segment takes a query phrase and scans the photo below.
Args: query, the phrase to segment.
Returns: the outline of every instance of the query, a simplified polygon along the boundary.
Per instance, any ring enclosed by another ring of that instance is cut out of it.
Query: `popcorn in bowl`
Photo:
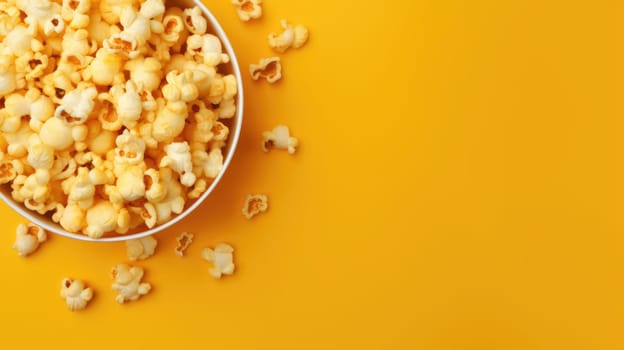
[[[163,0],[94,1],[8,0],[0,9],[0,17],[18,14],[17,18],[0,26],[0,117],[0,196],[13,208],[47,230],[76,237],[125,239],[114,235],[157,230],[194,208],[215,185],[230,159],[238,137],[242,112],[240,74],[230,46],[216,21],[197,0],[194,6],[175,6]]]

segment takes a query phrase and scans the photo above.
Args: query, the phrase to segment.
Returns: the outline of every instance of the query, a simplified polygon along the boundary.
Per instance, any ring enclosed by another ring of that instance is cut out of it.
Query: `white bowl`
[[[208,20],[208,32],[212,33],[219,37],[223,45],[223,49],[230,57],[230,63],[220,66],[220,72],[235,75],[238,87],[237,101],[236,105],[237,109],[235,117],[231,121],[229,137],[224,152],[224,163],[221,171],[204,193],[182,212],[167,222],[156,226],[151,229],[130,234],[98,238],[92,238],[80,233],[72,233],[65,230],[48,216],[41,215],[28,209],[21,203],[14,200],[10,193],[10,185],[3,185],[0,191],[0,198],[16,212],[31,222],[40,226],[46,230],[62,236],[85,241],[105,242],[122,241],[139,238],[151,235],[171,227],[183,219],[199,207],[215,188],[224,174],[232,159],[239,139],[243,116],[243,87],[241,75],[237,59],[231,44],[224,31],[216,19],[206,6],[199,0],[166,0],[167,6],[178,6],[182,8],[197,6],[201,9]]]

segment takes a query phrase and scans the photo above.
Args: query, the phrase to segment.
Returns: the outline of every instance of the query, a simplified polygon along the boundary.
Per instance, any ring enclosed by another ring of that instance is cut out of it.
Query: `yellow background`
[[[112,265],[125,261],[124,244],[88,244],[54,236],[35,254],[23,260],[11,249],[15,226],[22,220],[3,205],[0,210],[5,233],[0,236],[0,309],[2,349],[36,345],[92,348],[327,349],[623,349],[624,345],[624,248],[623,85],[622,4],[617,1],[487,1],[431,0],[365,2],[265,0],[263,20],[246,24],[240,22],[228,0],[212,1],[208,4],[231,37],[243,68],[271,53],[264,39],[283,17],[311,28],[309,45],[283,54],[284,78],[277,86],[251,81],[245,73],[246,113],[240,148],[223,182],[196,214],[159,236],[158,255],[139,264],[147,269],[146,280],[153,284],[153,292],[135,303],[116,305],[108,274]],[[236,275],[213,281],[199,255],[203,247],[224,241],[235,246]],[[84,278],[96,291],[96,297],[84,312],[70,313],[58,295],[62,277]],[[260,133],[279,123],[288,124],[302,144],[296,156],[259,150]],[[239,214],[245,194],[258,192],[270,195],[270,211],[248,222]],[[185,258],[173,254],[174,236],[185,229],[197,234]]]

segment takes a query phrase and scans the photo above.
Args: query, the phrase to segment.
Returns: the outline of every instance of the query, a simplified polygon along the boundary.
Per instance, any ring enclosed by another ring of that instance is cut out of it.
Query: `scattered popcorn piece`
[[[233,261],[233,253],[234,249],[229,245],[224,243],[218,243],[214,249],[208,248],[204,248],[201,253],[203,259],[213,264],[213,267],[209,269],[209,273],[216,279],[220,279],[222,275],[233,275],[235,268]]]
[[[247,195],[246,200],[244,206],[242,210],[243,215],[248,219],[252,218],[260,213],[265,212],[268,208],[268,196],[261,194],[257,194],[255,195]]]
[[[192,233],[186,232],[182,232],[181,234],[176,237],[177,246],[176,246],[175,250],[176,254],[182,257],[184,254],[187,248],[189,247],[193,240],[194,236]]]
[[[278,125],[271,131],[267,131],[262,134],[263,138],[262,147],[263,151],[267,152],[272,148],[288,150],[288,153],[293,154],[296,152],[296,148],[298,145],[298,139],[290,136],[290,132],[288,127],[283,125]]]
[[[151,289],[151,285],[148,283],[140,283],[145,271],[140,267],[125,265],[127,264],[119,264],[111,270],[111,276],[114,282],[111,288],[119,293],[116,298],[117,303],[123,304],[128,301],[136,301],[140,297],[147,294]]]
[[[13,246],[13,248],[18,251],[18,255],[23,257],[28,255],[32,253],[39,247],[40,243],[45,242],[47,238],[46,232],[40,227],[33,224],[29,223],[27,224],[18,224],[16,231],[16,240]]]
[[[289,47],[298,48],[303,46],[307,41],[309,34],[308,29],[300,24],[294,27],[292,27],[285,19],[280,22],[283,28],[282,32],[278,34],[273,32],[269,34],[268,39],[269,46],[275,51],[279,53],[284,53]]]
[[[261,6],[262,0],[232,0],[233,5],[234,4],[239,17],[243,21],[248,21],[251,19],[257,19],[261,17],[262,13],[262,8]]]
[[[142,238],[131,240],[126,241],[127,255],[130,261],[134,261],[139,260],[143,260],[148,258],[154,254],[157,244],[157,240],[152,236],[147,236]]]
[[[274,83],[281,79],[282,75],[282,68],[281,63],[279,57],[262,58],[259,63],[250,65],[250,73],[253,80],[257,80],[261,78],[266,80],[270,83]]]
[[[89,301],[93,298],[93,292],[91,288],[87,288],[83,282],[79,280],[75,280],[68,278],[64,278],[61,284],[61,289],[60,294],[61,298],[65,299],[68,309],[72,311],[76,311],[84,309],[87,305]]]

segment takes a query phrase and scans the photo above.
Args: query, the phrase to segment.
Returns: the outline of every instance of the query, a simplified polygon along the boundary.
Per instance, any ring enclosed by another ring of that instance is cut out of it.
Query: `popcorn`
[[[262,13],[262,9],[261,5],[263,0],[232,0],[232,2],[235,6],[237,13],[239,17],[242,21],[248,21],[251,19],[257,19],[261,17]]]
[[[157,59],[150,57],[146,58],[138,58],[128,61],[124,66],[124,70],[130,71],[130,79],[135,83],[139,90],[152,91],[159,87],[163,75],[161,63]]]
[[[135,84],[130,79],[126,83],[126,91],[118,97],[116,111],[117,109],[117,115],[122,124],[127,128],[131,128],[135,127],[141,115],[143,104],[139,95]]]
[[[274,83],[281,79],[282,75],[282,69],[279,57],[272,57],[268,58],[264,58],[260,60],[259,64],[250,64],[250,73],[253,80],[257,80],[261,78],[266,80],[270,83]]]
[[[257,194],[255,195],[247,195],[246,199],[245,204],[242,210],[243,215],[248,219],[252,218],[260,213],[265,212],[268,208],[268,196],[261,194]]]
[[[115,207],[110,201],[99,201],[86,211],[86,227],[84,231],[89,237],[96,238],[100,238],[104,233],[114,231],[120,231],[120,233],[127,231],[130,219],[128,209]]]
[[[122,59],[119,55],[111,53],[101,47],[96,53],[95,57],[91,63],[83,73],[83,78],[86,80],[91,80],[98,85],[112,85],[117,74],[121,72],[122,66]]]
[[[13,248],[18,251],[18,255],[23,257],[29,255],[34,252],[38,248],[40,244],[46,241],[47,237],[46,232],[40,227],[34,224],[29,223],[27,224],[18,224],[16,231],[16,240],[13,246]]]
[[[62,7],[61,11],[63,20],[69,22],[69,26],[74,29],[81,28],[85,28],[89,24],[90,20],[88,13],[91,8],[91,0],[63,0]]]
[[[201,253],[202,258],[207,261],[212,263],[213,267],[208,270],[211,276],[217,279],[220,279],[222,275],[232,275],[234,272],[234,256],[232,253],[234,252],[234,248],[228,244],[224,243],[218,243],[214,249],[204,248]]]
[[[0,3],[0,118],[0,184],[9,184],[12,197],[30,210],[43,215],[51,211],[52,220],[70,232],[80,232],[94,238],[113,232],[124,233],[141,225],[151,228],[184,211],[186,201],[199,198],[223,167],[223,153],[229,130],[220,120],[230,118],[236,114],[237,83],[234,76],[220,74],[218,66],[230,60],[217,36],[208,33],[208,22],[199,7],[182,10],[176,7],[165,8],[163,0],[10,0]]]
[[[159,224],[168,221],[173,214],[178,214],[182,212],[184,208],[185,200],[182,194],[182,187],[179,182],[175,181],[173,178],[172,170],[168,168],[160,168],[160,177],[165,185],[166,187],[166,196],[161,201],[153,203],[157,213],[157,223]]]
[[[95,99],[98,93],[94,86],[84,85],[65,94],[61,102],[61,105],[56,108],[55,117],[63,120],[68,125],[74,125],[83,124],[87,119],[93,110],[95,105]]]
[[[263,151],[267,152],[272,148],[288,150],[288,153],[294,154],[298,145],[298,139],[290,136],[290,132],[288,127],[283,125],[278,125],[271,131],[267,131],[262,134],[263,138],[262,147]]]
[[[84,282],[79,280],[75,280],[68,278],[64,278],[61,285],[60,297],[66,301],[66,304],[69,310],[74,311],[82,310],[86,307],[88,303],[93,297],[93,292],[91,288],[86,288]]]
[[[279,53],[284,53],[288,48],[292,47],[297,49],[303,46],[307,41],[309,34],[308,29],[302,25],[298,25],[293,28],[285,19],[280,22],[283,30],[280,34],[274,33],[269,33],[268,40],[269,46],[275,51]]]
[[[151,289],[151,285],[148,283],[140,283],[145,271],[141,267],[129,266],[125,264],[119,264],[113,268],[111,272],[111,276],[114,281],[112,288],[119,293],[116,298],[117,303],[123,304],[128,301],[136,301],[140,297],[147,294]]]
[[[135,58],[140,54],[140,50],[145,44],[153,32],[159,33],[163,31],[162,23],[151,19],[162,15],[165,11],[164,0],[146,0],[142,5],[138,12],[132,7],[124,7],[119,15],[120,22],[124,28],[122,32],[118,34],[114,34],[108,39],[104,41],[103,45],[110,53],[120,53],[130,58]]]
[[[128,259],[132,261],[141,260],[147,259],[154,254],[155,249],[157,245],[157,240],[152,236],[147,236],[145,237],[126,241],[126,246]]]
[[[187,116],[187,105],[182,101],[170,102],[166,103],[162,100],[158,100],[159,105],[155,120],[152,126],[152,135],[157,141],[165,143],[169,142],[182,133],[185,126],[185,120]]]
[[[198,91],[193,81],[193,71],[187,71],[183,73],[179,73],[176,71],[171,71],[166,75],[167,84],[162,89],[163,97],[169,102],[175,102],[180,101],[189,102],[197,99],[198,95]]]
[[[215,35],[209,34],[199,35],[195,34],[188,37],[187,40],[187,53],[192,57],[200,62],[210,66],[215,67],[222,63],[228,63],[230,59],[228,55],[223,53],[221,41]]]
[[[164,29],[161,35],[163,40],[169,43],[175,44],[181,37],[186,25],[184,21],[181,16],[171,11],[167,11],[163,19],[163,25]]]
[[[79,205],[74,203],[70,203],[65,207],[61,207],[57,208],[56,216],[59,220],[59,223],[66,231],[76,233],[81,231],[86,225],[86,212]]]
[[[194,170],[195,174],[200,174],[197,176],[202,176],[202,174],[209,178],[215,178],[221,172],[223,165],[223,156],[220,148],[215,148],[208,152],[202,150],[194,151],[192,154],[192,161],[194,166]]]
[[[181,234],[176,237],[177,246],[176,246],[175,250],[176,254],[182,257],[187,248],[189,247],[193,240],[194,236],[192,233],[186,232],[182,232]]]
[[[176,142],[163,147],[167,155],[163,157],[160,163],[160,167],[169,167],[181,176],[180,180],[181,184],[187,187],[192,187],[196,180],[196,176],[192,173],[193,165],[191,159],[190,147],[187,142]]]

